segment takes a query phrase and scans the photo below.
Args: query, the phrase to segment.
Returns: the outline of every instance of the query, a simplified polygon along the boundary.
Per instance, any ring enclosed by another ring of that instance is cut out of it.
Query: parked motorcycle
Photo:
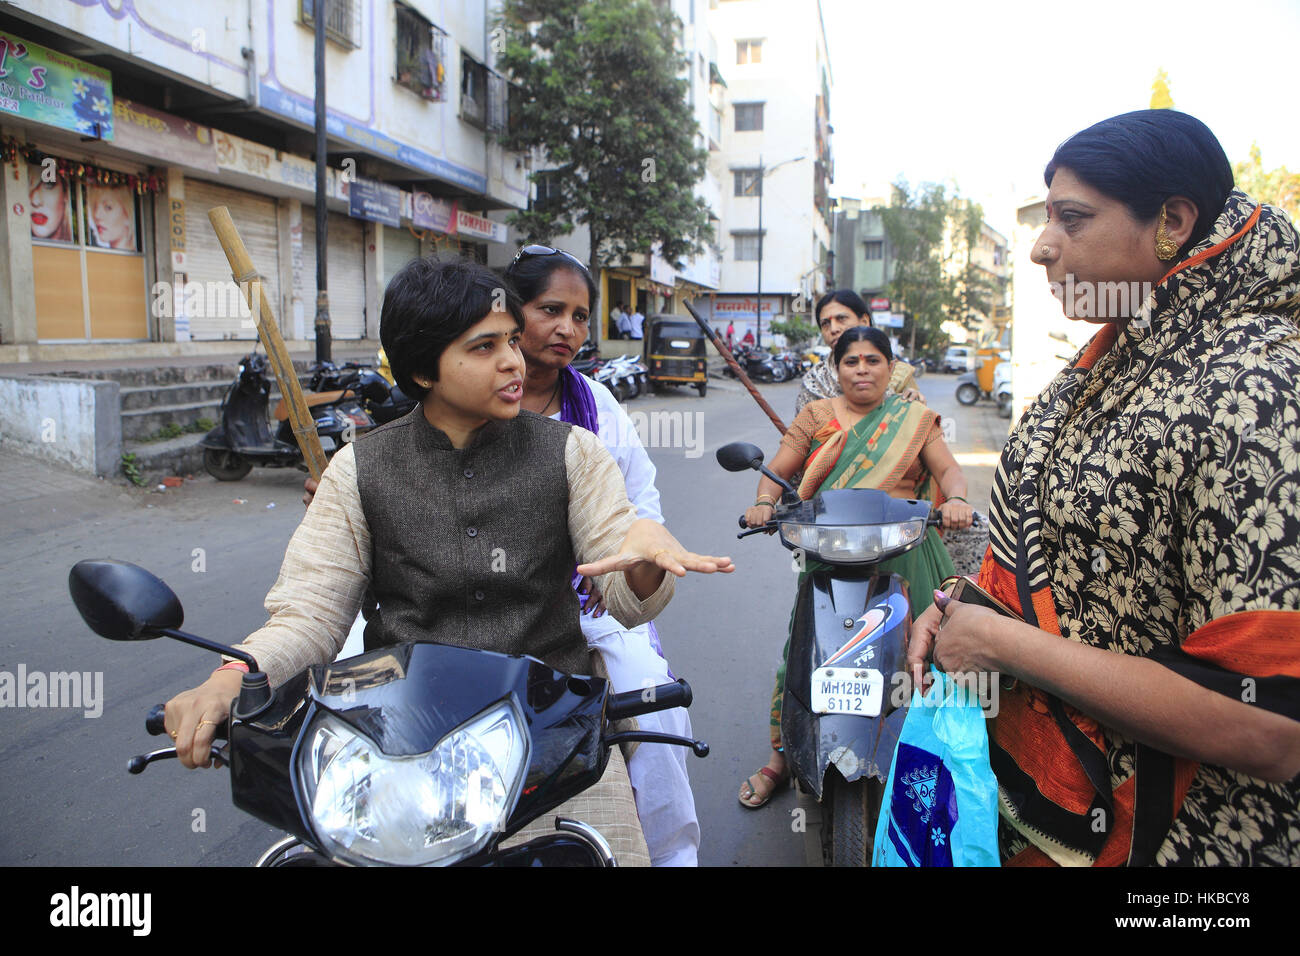
[[[267,376],[268,362],[265,356],[252,352],[241,361],[236,378],[228,390],[221,407],[221,422],[197,442],[204,450],[204,465],[209,474],[221,481],[239,481],[255,467],[305,467],[303,454],[297,445],[284,401],[276,433],[272,435],[267,413],[271,383]],[[350,388],[313,392],[305,396],[316,425],[323,450],[329,456],[345,442],[374,426],[374,421],[362,407],[360,399]]]
[[[777,531],[783,546],[796,553],[796,562],[809,560],[828,565],[806,576],[796,598],[781,715],[781,737],[787,762],[814,816],[820,803],[820,826],[808,826],[810,858],[832,866],[869,866],[883,786],[902,726],[907,695],[898,692],[906,667],[906,644],[912,618],[907,582],[897,574],[879,573],[878,565],[920,545],[929,527],[942,521],[926,501],[897,499],[878,489],[826,489],[807,501],[800,500],[793,487],[763,466],[763,451],[750,443],[729,443],[716,451],[718,462],[728,471],[758,470],[784,488],[768,525],[742,532],[738,537]]]
[[[764,383],[783,382],[791,377],[791,369],[783,362],[778,361],[771,353],[753,346],[742,346],[733,352],[733,356],[751,380]],[[736,375],[728,363],[723,370],[724,374],[734,378]]]
[[[164,582],[140,567],[120,560],[82,560],[70,570],[69,589],[82,618],[99,636],[123,642],[168,637],[244,661],[250,668],[227,721],[220,727],[210,755],[230,767],[232,800],[238,808],[290,834],[259,857],[256,866],[401,865],[514,866],[614,866],[618,864],[602,834],[580,821],[556,818],[556,832],[513,848],[499,848],[502,840],[597,782],[605,771],[610,746],[633,740],[691,747],[701,758],[709,752],[705,743],[658,733],[611,731],[613,721],[690,704],[692,693],[685,681],[613,695],[603,679],[561,673],[530,657],[505,655],[432,643],[405,643],[306,670],[273,691],[252,655],[179,630],[184,615],[178,598]],[[173,747],[130,758],[128,772],[139,774],[151,763],[177,756]],[[148,712],[145,729],[154,736],[165,733],[161,703]]]

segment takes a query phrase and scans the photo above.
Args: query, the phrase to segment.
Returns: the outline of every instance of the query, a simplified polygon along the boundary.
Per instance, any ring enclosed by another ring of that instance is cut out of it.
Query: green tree
[[[1164,69],[1160,67],[1152,84],[1152,91],[1149,105],[1149,109],[1173,109],[1174,103],[1169,86],[1168,76]]]
[[[510,218],[528,241],[546,241],[584,225],[590,230],[592,275],[602,266],[627,261],[630,254],[651,252],[657,244],[660,256],[677,266],[714,237],[707,204],[692,189],[706,171],[707,152],[695,146],[699,128],[687,104],[689,64],[675,45],[683,26],[667,6],[648,0],[505,0],[500,28],[505,47],[498,63],[519,89],[502,142],[508,150],[537,150],[547,168],[533,176],[546,178],[547,200]]]
[[[970,329],[991,312],[997,290],[983,269],[973,261],[984,221],[982,207],[939,184],[925,183],[914,188],[902,180],[893,185],[891,205],[875,207],[895,252],[889,291],[892,299],[909,314],[911,355],[935,351],[948,340],[941,328],[943,321],[955,320]]]
[[[874,207],[893,246],[894,258],[889,290],[891,298],[908,313],[911,330],[910,354],[916,355],[918,346],[923,350],[936,346],[943,337],[940,327],[953,303],[953,285],[946,271],[948,263],[944,247],[945,230],[952,211],[950,201],[942,185],[927,183],[913,189],[903,180],[893,185],[891,205]]]
[[[1285,166],[1265,171],[1262,161],[1262,155],[1257,143],[1252,143],[1249,160],[1235,164],[1233,170],[1236,186],[1256,200],[1283,208],[1294,222],[1300,222],[1300,173],[1292,173]]]

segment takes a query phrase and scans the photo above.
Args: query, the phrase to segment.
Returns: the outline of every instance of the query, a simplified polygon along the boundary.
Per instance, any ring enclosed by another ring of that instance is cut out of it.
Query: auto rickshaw
[[[669,314],[654,314],[646,319],[644,330],[643,356],[651,387],[658,391],[663,383],[675,385],[685,383],[693,384],[702,398],[707,393],[707,367],[706,342],[705,335],[689,317]]]
[[[994,398],[994,381],[996,368],[1005,360],[998,347],[980,347],[976,352],[976,360],[977,370],[958,376],[956,388],[956,398],[962,405],[973,405],[982,398]]]

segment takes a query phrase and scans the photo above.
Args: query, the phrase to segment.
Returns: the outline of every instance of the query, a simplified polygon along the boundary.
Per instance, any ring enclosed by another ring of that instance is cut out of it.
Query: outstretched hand
[[[701,573],[729,573],[735,569],[730,557],[718,557],[698,554],[687,550],[661,523],[648,519],[638,519],[631,526],[617,553],[577,567],[578,574],[593,578],[614,571],[623,571],[628,574],[629,583],[639,599],[644,600],[657,589],[665,571],[682,578],[689,570]]]

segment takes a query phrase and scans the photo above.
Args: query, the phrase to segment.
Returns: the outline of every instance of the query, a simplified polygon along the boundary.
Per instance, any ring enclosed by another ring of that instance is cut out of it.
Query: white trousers
[[[688,747],[641,742],[627,765],[638,814],[654,866],[696,866],[700,831],[687,771]],[[648,624],[628,631],[603,629],[601,634],[587,633],[588,646],[601,652],[615,693],[623,693],[671,682],[667,663],[651,646]],[[636,718],[642,730],[691,738],[693,733],[686,708],[675,708],[640,716]]]

